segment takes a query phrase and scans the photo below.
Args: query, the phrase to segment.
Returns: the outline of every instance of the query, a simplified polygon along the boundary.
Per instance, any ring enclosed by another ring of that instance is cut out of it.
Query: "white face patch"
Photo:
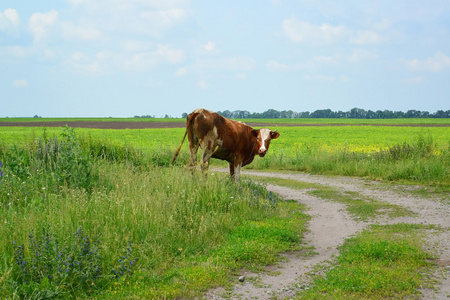
[[[261,146],[259,150],[260,153],[263,153],[267,151],[265,144],[266,140],[270,138],[271,129],[270,131],[270,129],[262,128],[264,129],[260,129],[261,141]]]

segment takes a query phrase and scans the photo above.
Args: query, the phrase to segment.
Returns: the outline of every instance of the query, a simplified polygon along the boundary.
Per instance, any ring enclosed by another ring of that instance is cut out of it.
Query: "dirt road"
[[[305,235],[306,244],[313,246],[317,254],[309,257],[300,257],[290,254],[286,254],[287,261],[279,263],[278,265],[269,267],[268,272],[259,274],[243,273],[246,278],[243,283],[237,282],[232,291],[226,291],[222,289],[211,291],[204,297],[208,299],[284,299],[293,297],[302,287],[300,283],[307,278],[306,273],[310,272],[313,266],[326,261],[339,253],[337,247],[341,245],[345,239],[374,223],[379,224],[409,223],[420,224],[435,224],[450,229],[450,214],[449,199],[441,200],[413,197],[407,192],[388,189],[376,182],[346,177],[334,177],[320,176],[298,173],[293,174],[246,171],[242,174],[269,177],[277,177],[338,188],[339,190],[355,192],[375,200],[383,201],[404,207],[415,213],[413,217],[404,217],[393,219],[387,217],[367,222],[352,218],[347,212],[345,206],[339,203],[326,200],[309,195],[306,190],[297,190],[269,184],[268,190],[275,192],[285,199],[292,199],[305,204],[310,209],[306,212],[312,216],[308,226],[310,231]],[[438,235],[432,235],[427,242],[428,250],[436,254],[439,258],[437,262],[440,267],[436,275],[437,279],[441,282],[436,291],[428,290],[422,290],[423,299],[449,299],[450,295],[450,230],[446,230]],[[445,274],[445,278],[437,274]]]

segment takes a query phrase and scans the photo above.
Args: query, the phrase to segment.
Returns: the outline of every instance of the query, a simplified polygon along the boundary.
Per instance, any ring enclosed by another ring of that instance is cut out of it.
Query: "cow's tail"
[[[186,136],[188,132],[188,128],[186,128],[186,130],[180,145],[177,149],[172,159],[171,164],[175,164],[174,163],[178,155],[185,140]]]

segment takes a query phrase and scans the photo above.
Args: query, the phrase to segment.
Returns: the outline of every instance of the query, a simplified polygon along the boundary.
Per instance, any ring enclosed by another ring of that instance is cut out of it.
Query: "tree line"
[[[258,119],[261,118],[267,119],[288,118],[338,118],[361,119],[384,119],[407,118],[450,118],[450,110],[445,111],[439,110],[434,113],[431,113],[427,111],[413,110],[409,110],[406,112],[401,111],[381,110],[374,111],[357,108],[354,108],[349,111],[344,112],[342,111],[333,111],[329,109],[316,110],[312,112],[307,111],[305,112],[295,112],[291,110],[287,110],[279,111],[274,109],[270,109],[261,113],[253,113],[244,110],[228,111],[230,110],[218,111],[217,113],[227,118],[243,119],[248,118]],[[184,113],[182,117],[186,117],[188,113]]]
[[[303,112],[295,112],[291,110],[285,110],[279,111],[274,109],[270,109],[264,112],[260,113],[243,110],[238,110],[232,111],[228,110],[222,111],[217,111],[217,113],[227,118],[234,119],[271,119],[286,118],[290,119],[295,118],[312,118],[359,119],[385,119],[408,118],[450,118],[450,110],[439,110],[433,113],[427,111],[413,110],[409,110],[405,112],[401,111],[381,110],[374,111],[357,108],[354,108],[348,111],[333,111],[329,109],[316,110],[312,112],[307,111]],[[145,115],[139,116],[135,115],[134,118],[157,118],[153,115]],[[183,113],[181,118],[186,118],[189,113]],[[163,118],[174,118],[166,114]]]

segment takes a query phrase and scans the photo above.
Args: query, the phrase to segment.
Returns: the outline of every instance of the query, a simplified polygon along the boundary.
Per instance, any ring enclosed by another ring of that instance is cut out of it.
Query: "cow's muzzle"
[[[264,148],[260,148],[258,152],[258,153],[260,157],[264,157],[266,155],[267,151],[268,150]]]

